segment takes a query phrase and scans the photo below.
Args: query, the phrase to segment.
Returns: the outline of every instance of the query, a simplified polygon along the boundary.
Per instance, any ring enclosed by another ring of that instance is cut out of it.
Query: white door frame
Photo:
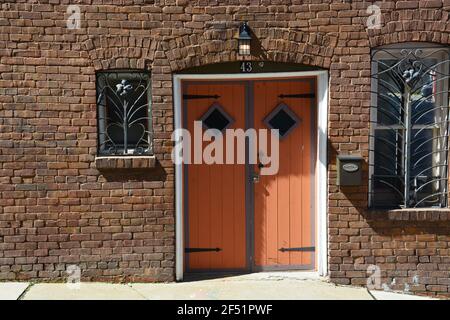
[[[327,178],[328,174],[327,163],[328,109],[328,72],[324,70],[318,71],[290,72],[268,73],[238,74],[179,74],[173,76],[175,130],[182,129],[182,80],[230,80],[292,78],[305,77],[309,77],[313,76],[317,78],[317,98],[318,105],[317,122],[317,132],[318,142],[316,159],[317,159],[315,177],[317,182],[315,191],[316,199],[316,222],[317,260],[317,273],[321,276],[328,276],[328,254],[327,205],[328,183]],[[176,240],[175,246],[176,250],[175,254],[176,276],[176,281],[182,281],[184,274],[184,230],[183,207],[183,166],[180,161],[176,161],[175,170],[175,188]]]

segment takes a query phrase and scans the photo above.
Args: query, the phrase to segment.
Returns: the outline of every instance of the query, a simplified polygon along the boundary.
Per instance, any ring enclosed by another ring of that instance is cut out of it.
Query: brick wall
[[[366,29],[368,1],[264,0],[218,1],[196,0],[40,0],[2,0],[0,15],[0,201],[0,280],[59,279],[66,277],[65,269],[71,264],[80,265],[84,280],[122,281],[170,281],[174,279],[174,169],[170,159],[170,135],[173,129],[172,73],[187,68],[220,62],[236,61],[236,31],[240,21],[248,21],[259,40],[261,49],[252,59],[302,63],[328,69],[330,73],[330,99],[329,248],[330,276],[333,281],[343,284],[366,284],[368,265],[375,264],[381,268],[383,281],[400,289],[415,276],[419,275],[419,284],[410,287],[417,292],[450,296],[450,221],[394,220],[384,213],[375,214],[367,211],[367,187],[339,190],[335,185],[335,157],[337,153],[362,153],[366,160],[368,156],[370,89],[370,48],[380,45],[410,41],[424,41],[448,44],[450,27],[448,20],[449,1],[379,1],[383,13],[381,30]],[[111,68],[138,68],[151,70],[156,167],[144,170],[98,170],[95,163],[96,139],[95,71]],[[81,30],[69,30],[66,26],[68,4],[77,4],[81,9]]]

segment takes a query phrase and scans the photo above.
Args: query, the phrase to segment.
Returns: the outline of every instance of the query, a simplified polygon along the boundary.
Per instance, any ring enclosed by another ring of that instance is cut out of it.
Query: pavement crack
[[[373,299],[374,300],[378,300],[371,292],[367,287],[366,289],[368,293]]]
[[[145,300],[151,300],[149,299],[139,291],[138,290],[134,288],[132,284],[127,284],[131,289]]]
[[[34,283],[29,283],[29,284],[25,289],[20,295],[17,300],[23,300],[23,299],[28,292],[31,288],[32,287],[34,286]]]

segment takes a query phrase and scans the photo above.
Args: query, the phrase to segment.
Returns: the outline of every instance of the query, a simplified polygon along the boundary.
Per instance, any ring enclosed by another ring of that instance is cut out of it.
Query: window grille
[[[449,48],[432,46],[419,48],[416,43],[401,47],[378,48],[372,52],[372,94],[369,177],[369,201],[372,207],[406,208],[417,207],[447,207],[448,181],[449,87]]]
[[[127,71],[106,71],[97,73],[96,85],[97,91],[98,125],[98,155],[114,156],[143,155],[152,154],[152,137],[150,76],[147,72]]]

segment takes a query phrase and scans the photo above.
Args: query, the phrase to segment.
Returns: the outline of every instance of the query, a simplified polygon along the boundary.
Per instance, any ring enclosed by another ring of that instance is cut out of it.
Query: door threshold
[[[248,271],[218,271],[216,272],[212,271],[210,272],[188,272],[184,273],[184,276],[182,282],[191,282],[207,280],[222,279],[239,276],[248,275],[252,273]]]
[[[275,270],[273,271],[232,271],[222,272],[193,272],[185,273],[182,282],[192,282],[208,280],[225,280],[233,278],[236,280],[317,280],[321,278],[318,272],[313,270]]]

